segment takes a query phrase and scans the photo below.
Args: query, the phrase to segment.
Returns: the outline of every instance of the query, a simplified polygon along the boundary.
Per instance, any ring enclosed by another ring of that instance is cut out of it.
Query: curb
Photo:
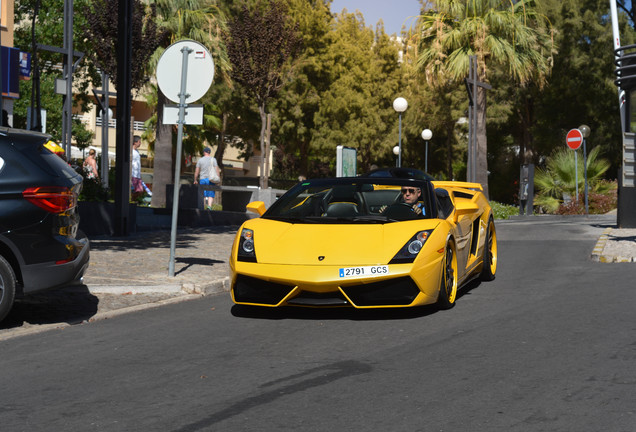
[[[608,261],[607,257],[602,255],[610,234],[613,228],[606,228],[603,233],[599,238],[592,252],[591,257],[593,261],[598,262],[612,262],[612,260]]]
[[[181,286],[181,290],[187,293],[192,294],[199,294],[205,296],[225,292],[229,292],[230,288],[230,279],[228,275],[226,277],[213,281],[209,283],[205,284],[183,283]]]
[[[182,286],[178,284],[171,284],[167,285],[143,286],[139,287],[121,286],[106,285],[86,286],[91,294],[116,294],[120,295],[129,294],[141,294],[164,293],[179,293],[183,291]]]
[[[143,304],[102,312],[98,312],[93,316],[89,318],[86,322],[94,322],[109,319],[129,313],[160,307],[165,305],[178,303],[201,298],[203,295],[195,294],[189,294]],[[82,324],[82,322],[76,324]]]
[[[170,294],[186,293],[188,294],[209,295],[229,291],[229,277],[225,277],[205,284],[189,283],[185,282],[180,284],[167,284],[133,287],[127,286],[105,285],[98,285],[86,286],[91,294],[114,294],[118,295],[151,294],[155,293]]]

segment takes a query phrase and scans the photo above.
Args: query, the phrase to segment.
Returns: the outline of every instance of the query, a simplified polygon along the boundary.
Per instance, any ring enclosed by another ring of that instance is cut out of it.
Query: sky
[[[345,7],[350,14],[358,10],[364,15],[365,25],[374,27],[381,18],[384,22],[385,32],[390,35],[394,33],[399,35],[403,24],[408,27],[414,24],[414,20],[408,18],[419,15],[420,5],[419,0],[333,0],[331,6],[332,13],[340,13]]]

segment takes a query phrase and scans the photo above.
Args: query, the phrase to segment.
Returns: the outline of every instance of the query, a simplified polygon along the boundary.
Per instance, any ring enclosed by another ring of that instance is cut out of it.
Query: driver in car
[[[412,210],[418,215],[423,214],[424,208],[423,204],[419,202],[421,194],[421,189],[416,187],[402,187],[401,191],[404,203],[411,205]]]
[[[404,204],[411,206],[412,211],[419,215],[425,216],[425,210],[423,204],[419,202],[421,195],[421,189],[417,187],[404,187],[404,185],[401,189],[402,199],[403,197]],[[388,207],[385,205],[380,208],[379,212],[383,214]]]

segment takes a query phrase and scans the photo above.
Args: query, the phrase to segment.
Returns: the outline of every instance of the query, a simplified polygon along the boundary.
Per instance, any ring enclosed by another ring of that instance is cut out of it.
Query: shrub
[[[575,197],[577,188],[580,192],[584,186],[584,163],[583,158],[576,158],[573,151],[563,148],[554,149],[552,154],[548,159],[545,169],[538,168],[534,179],[536,194],[533,203],[547,213],[560,214],[578,214],[576,213],[560,213],[560,207],[570,208],[564,211],[575,211],[575,205],[564,202],[564,196]],[[609,184],[601,178],[610,166],[608,161],[599,157],[601,147],[594,147],[587,157],[587,169],[588,183],[590,191],[596,193],[605,193],[604,188]]]
[[[592,191],[588,192],[588,202],[589,214],[604,214],[616,208],[617,206],[617,182],[603,181],[603,187],[599,188],[599,191]],[[555,214],[566,215],[581,215],[585,214],[585,198],[584,191],[579,193],[578,201],[573,200],[566,204],[561,204]]]
[[[519,208],[516,206],[504,204],[493,201],[491,201],[490,204],[492,208],[494,217],[496,219],[507,219],[511,216],[518,215],[519,213]]]

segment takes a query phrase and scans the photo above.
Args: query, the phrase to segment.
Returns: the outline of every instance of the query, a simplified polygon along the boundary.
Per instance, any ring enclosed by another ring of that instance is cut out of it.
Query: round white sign
[[[162,55],[158,62],[156,75],[159,88],[168,99],[176,103],[180,102],[182,70],[184,58],[184,49],[189,53],[185,58],[187,62],[186,93],[185,103],[193,103],[205,95],[213,81],[214,75],[214,63],[211,55],[205,47],[198,42],[190,40],[183,40],[170,45]]]

